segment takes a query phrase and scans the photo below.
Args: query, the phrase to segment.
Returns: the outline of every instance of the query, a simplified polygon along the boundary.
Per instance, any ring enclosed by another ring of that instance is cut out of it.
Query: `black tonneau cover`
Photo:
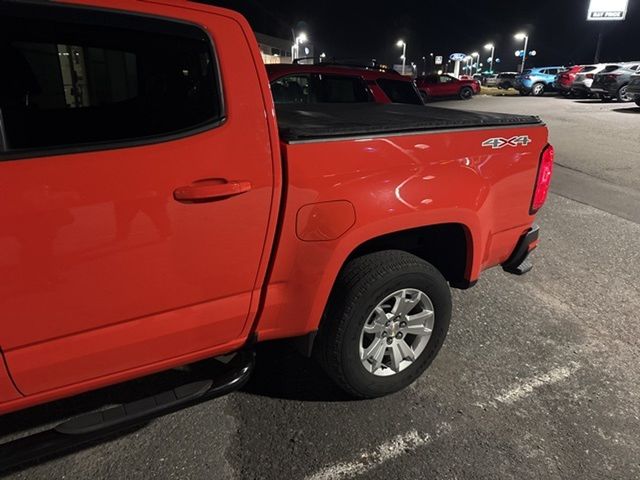
[[[394,133],[405,133],[447,129],[489,127],[501,127],[542,124],[541,120],[534,116],[478,112],[469,112],[444,108],[398,104],[387,104],[364,103],[360,104],[282,104],[275,106],[281,139],[288,142],[359,136],[380,135]]]

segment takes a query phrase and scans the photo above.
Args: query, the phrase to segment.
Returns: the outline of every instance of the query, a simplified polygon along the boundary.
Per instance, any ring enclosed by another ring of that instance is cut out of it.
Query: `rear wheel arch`
[[[343,264],[342,269],[351,261],[359,257],[367,254],[385,250],[399,250],[412,254],[430,263],[439,270],[450,284],[457,288],[467,288],[473,260],[473,239],[470,228],[461,223],[446,223],[444,224],[435,224],[386,234],[372,238],[362,243],[353,249]]]

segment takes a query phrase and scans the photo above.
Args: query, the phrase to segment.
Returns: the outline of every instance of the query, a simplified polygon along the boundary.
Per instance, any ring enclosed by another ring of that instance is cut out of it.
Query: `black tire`
[[[451,314],[451,293],[446,280],[434,266],[415,256],[402,251],[388,250],[359,257],[347,264],[338,278],[324,316],[314,349],[314,355],[327,374],[346,392],[355,398],[374,398],[387,395],[403,389],[412,383],[426,370],[438,353],[447,335]],[[367,370],[361,362],[359,350],[360,335],[369,316],[376,306],[389,295],[404,288],[416,288],[425,293],[433,303],[435,318],[433,332],[424,350],[414,362],[402,371],[390,376],[377,376]]]
[[[462,87],[460,90],[459,94],[459,98],[463,100],[470,100],[473,96],[474,95],[473,90],[471,87]]]
[[[532,86],[532,88],[531,92],[533,96],[540,96],[544,95],[545,91],[545,87],[544,83],[538,82]]]

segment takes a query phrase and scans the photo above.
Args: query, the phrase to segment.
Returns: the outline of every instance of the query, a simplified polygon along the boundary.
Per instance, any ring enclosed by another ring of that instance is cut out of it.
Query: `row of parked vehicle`
[[[555,91],[567,96],[590,97],[598,97],[605,101],[616,100],[622,102],[640,101],[640,61],[632,62],[607,63],[588,65],[578,65],[567,68],[560,66],[533,68],[525,70],[522,74],[511,72],[506,72],[486,77],[484,83],[489,86],[505,89],[513,88],[519,91],[521,95],[529,95],[540,96],[549,91]]]

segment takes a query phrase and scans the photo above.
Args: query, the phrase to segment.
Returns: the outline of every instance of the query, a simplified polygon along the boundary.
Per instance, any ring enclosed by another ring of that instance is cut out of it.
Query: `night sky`
[[[516,0],[508,1],[484,0],[462,1],[458,0],[418,1],[395,0],[375,1],[345,0],[341,1],[297,0],[211,0],[207,3],[234,9],[245,15],[256,31],[285,38],[291,38],[291,28],[304,29],[319,52],[326,52],[330,58],[369,60],[375,57],[381,63],[399,63],[400,49],[395,46],[398,39],[403,38],[408,44],[407,58],[421,68],[422,56],[428,56],[430,52],[447,57],[454,52],[487,52],[482,48],[488,41],[497,44],[496,56],[502,59],[499,70],[516,70],[517,60],[514,53],[523,44],[512,37],[516,32],[524,31],[530,34],[530,48],[538,51],[538,56],[530,60],[529,66],[566,65],[593,62],[598,33],[601,29],[605,34],[601,59],[605,61],[640,60],[640,0],[630,0],[627,18],[625,22],[586,22],[588,0]],[[484,62],[489,55],[483,54]]]

